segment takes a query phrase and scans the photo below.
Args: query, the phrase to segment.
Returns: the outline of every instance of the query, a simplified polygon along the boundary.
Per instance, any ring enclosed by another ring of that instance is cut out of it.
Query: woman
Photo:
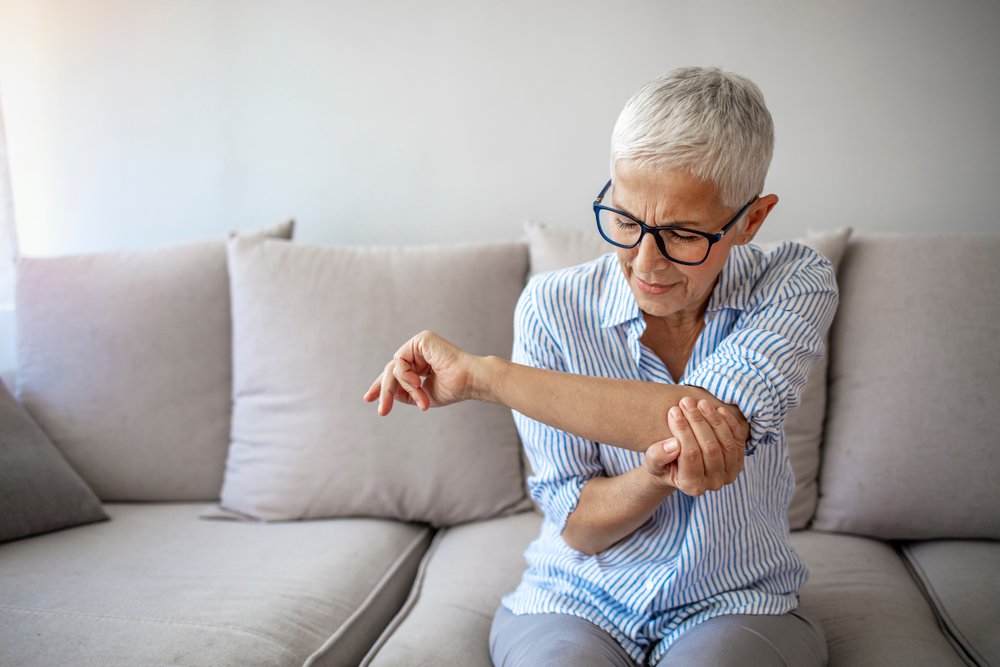
[[[788,543],[787,510],[794,484],[781,427],[788,410],[797,405],[809,371],[824,352],[822,339],[839,301],[831,263],[805,245],[787,242],[767,253],[749,244],[778,200],[774,194],[760,196],[772,153],[773,125],[758,87],[743,77],[714,68],[682,68],[649,83],[628,100],[612,133],[611,179],[593,203],[599,232],[616,250],[590,263],[532,277],[516,306],[513,360],[470,355],[431,332],[422,332],[403,345],[365,395],[385,416],[397,401],[427,409],[471,398],[510,407],[534,473],[528,480],[530,492],[545,513],[540,535],[524,553],[529,566],[516,590],[504,596],[493,620],[489,648],[495,665],[825,665],[828,655],[820,626],[798,610],[798,590],[809,574],[803,561]]]

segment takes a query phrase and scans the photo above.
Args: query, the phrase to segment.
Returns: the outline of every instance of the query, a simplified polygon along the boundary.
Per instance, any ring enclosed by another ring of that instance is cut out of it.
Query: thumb
[[[651,460],[651,462],[658,473],[664,473],[667,466],[678,458],[680,451],[679,445],[674,437],[655,443],[650,447],[647,454]]]

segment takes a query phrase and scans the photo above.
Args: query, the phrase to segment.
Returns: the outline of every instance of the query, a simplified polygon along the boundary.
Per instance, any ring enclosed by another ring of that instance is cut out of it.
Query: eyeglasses
[[[684,265],[699,265],[707,259],[713,245],[721,240],[726,233],[734,226],[748,208],[759,196],[755,196],[743,206],[727,224],[718,232],[714,234],[698,230],[675,226],[651,227],[624,211],[602,205],[602,200],[612,183],[610,179],[593,202],[593,207],[599,231],[603,238],[613,245],[623,248],[633,248],[640,244],[645,234],[651,234],[661,254],[669,260]]]

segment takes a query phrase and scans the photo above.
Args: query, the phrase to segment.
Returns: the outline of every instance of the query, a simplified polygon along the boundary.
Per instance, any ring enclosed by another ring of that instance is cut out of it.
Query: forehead
[[[702,227],[714,224],[726,210],[719,200],[717,187],[712,183],[700,180],[684,169],[663,169],[639,168],[624,160],[616,163],[610,198],[611,206],[619,208],[648,223],[660,226],[669,225],[681,225],[693,227]]]

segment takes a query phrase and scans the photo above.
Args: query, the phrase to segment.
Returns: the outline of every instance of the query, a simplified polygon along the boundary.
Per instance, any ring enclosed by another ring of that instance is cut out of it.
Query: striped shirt
[[[528,283],[516,307],[513,362],[589,376],[610,377],[702,387],[724,402],[737,405],[751,425],[744,470],[732,484],[694,498],[675,490],[634,533],[591,557],[568,546],[560,536],[587,480],[597,476],[619,476],[644,463],[641,453],[587,440],[534,421],[515,411],[514,418],[533,472],[527,480],[531,496],[545,512],[540,534],[524,552],[528,567],[517,589],[502,598],[502,604],[515,614],[562,613],[582,617],[610,633],[637,663],[654,665],[677,638],[696,624],[721,614],[782,614],[798,608],[798,588],[809,578],[807,566],[789,544],[787,510],[795,486],[782,427],[787,412],[798,405],[810,369],[825,353],[823,338],[839,301],[832,263],[808,246],[788,240],[769,252],[752,245],[733,246],[709,299],[704,326],[678,383],[658,356],[639,341],[646,325],[614,252],[578,266],[536,275]]]

